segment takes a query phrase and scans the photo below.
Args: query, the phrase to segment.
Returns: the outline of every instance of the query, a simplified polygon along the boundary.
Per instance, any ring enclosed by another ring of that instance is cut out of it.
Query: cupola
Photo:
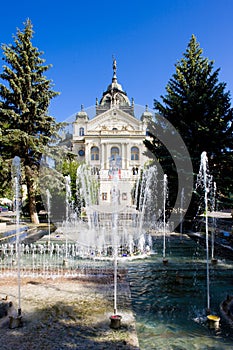
[[[112,108],[116,108],[121,109],[126,111],[132,115],[134,115],[134,108],[133,104],[131,107],[130,101],[128,97],[126,92],[122,88],[121,84],[118,83],[116,71],[117,71],[117,66],[116,59],[114,59],[113,62],[113,75],[111,84],[109,84],[107,89],[103,94],[101,99],[99,103],[97,101],[96,106],[96,113],[97,115],[104,112],[104,111]]]
[[[85,106],[81,105],[81,111],[79,111],[76,115],[76,120],[80,120],[80,119],[84,121],[87,121],[89,119],[88,114],[84,111],[84,107]]]

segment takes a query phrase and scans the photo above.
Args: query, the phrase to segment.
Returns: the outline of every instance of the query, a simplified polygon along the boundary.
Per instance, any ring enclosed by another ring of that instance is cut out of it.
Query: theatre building
[[[113,178],[117,172],[117,179],[118,202],[122,205],[132,205],[132,191],[136,183],[139,176],[140,170],[149,159],[144,155],[145,147],[142,141],[147,137],[147,127],[149,120],[153,119],[153,114],[145,107],[140,116],[136,117],[134,101],[129,99],[126,93],[118,82],[116,72],[116,62],[114,59],[113,64],[113,75],[111,83],[103,94],[100,100],[96,99],[95,110],[95,115],[91,118],[83,108],[76,115],[73,125],[72,148],[73,152],[77,155],[78,161],[84,162],[90,166],[92,174],[99,182],[99,204],[102,205],[112,203],[112,184]]]

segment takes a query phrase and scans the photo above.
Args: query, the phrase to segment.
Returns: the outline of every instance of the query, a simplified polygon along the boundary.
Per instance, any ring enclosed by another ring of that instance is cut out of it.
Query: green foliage
[[[9,184],[11,184],[11,176],[10,172],[11,170],[11,161],[7,160],[4,160],[3,157],[0,156],[0,172],[1,180],[0,193],[0,197],[3,197],[12,198],[12,186],[10,185],[9,187]]]
[[[82,206],[96,204],[98,204],[99,186],[99,181],[92,176],[90,167],[86,164],[81,164],[78,169],[77,174],[77,178],[76,183],[79,200]]]
[[[177,169],[172,155],[164,144],[161,140],[167,140],[170,136],[170,131],[163,122],[162,124],[160,118],[156,118],[155,121],[151,121],[148,127],[148,133],[151,138],[144,141],[144,143],[147,148],[146,154],[149,158],[151,153],[156,157],[154,163],[157,167],[159,162],[163,170],[163,173],[169,175],[168,187],[169,199],[167,202],[167,207],[173,207],[175,203],[177,197],[178,187],[178,178]],[[163,174],[158,173],[159,182],[163,180]],[[174,150],[173,153],[174,156]]]
[[[29,153],[33,154],[34,159],[40,160],[41,153],[43,146],[48,144],[55,135],[58,129],[58,125],[55,121],[55,119],[47,114],[48,107],[51,99],[59,93],[53,91],[51,82],[43,75],[52,65],[42,65],[46,61],[40,58],[41,53],[37,48],[33,47],[31,40],[33,36],[32,24],[28,19],[22,32],[18,28],[17,35],[14,39],[15,45],[2,45],[4,57],[3,59],[7,64],[3,66],[3,71],[0,75],[1,79],[6,82],[6,85],[0,83],[0,93],[1,101],[0,105],[1,127],[4,133],[4,145],[8,147],[8,152],[21,158],[25,159]]]
[[[76,205],[77,203],[77,199],[76,180],[77,170],[80,164],[75,160],[73,159],[65,159],[62,164],[62,174],[65,176],[70,176],[71,184],[71,193],[72,199]]]
[[[230,102],[230,95],[229,91],[225,91],[226,84],[218,81],[219,69],[213,70],[214,63],[207,58],[203,57],[203,52],[196,40],[193,34],[183,57],[175,65],[176,70],[166,87],[166,95],[161,97],[162,103],[157,100],[154,101],[154,108],[158,113],[172,123],[179,133],[184,141],[190,154],[195,174],[197,174],[199,169],[201,153],[206,150],[209,160],[210,172],[217,184],[217,189],[224,206],[227,204],[226,198],[229,198],[229,192],[233,192],[233,183],[230,177],[233,166],[232,158],[233,142],[232,132],[233,128],[233,112]],[[166,166],[170,161],[169,154],[172,150],[165,150],[157,138],[145,145],[155,154],[157,154],[161,162]],[[168,165],[172,169],[172,163]]]
[[[2,83],[0,83],[0,126],[2,137],[1,150],[1,154],[4,159],[11,159],[15,156],[19,156],[25,172],[25,177],[28,189],[30,215],[35,214],[36,209],[35,202],[36,188],[35,184],[42,156],[46,149],[47,145],[51,144],[56,138],[60,124],[56,123],[55,119],[48,114],[48,109],[51,99],[59,94],[52,89],[52,82],[46,78],[44,74],[52,65],[44,65],[45,60],[40,57],[43,53],[33,46],[32,42],[33,34],[33,27],[29,18],[26,22],[23,31],[17,30],[17,34],[14,38],[14,44],[2,45],[4,59],[3,71],[0,75]]]
[[[49,191],[51,203],[50,213],[52,222],[60,221],[64,220],[66,211],[65,206],[65,198],[66,192],[65,183],[65,179],[62,173],[53,167],[49,167],[48,165],[44,164],[40,168],[39,177],[39,181],[40,191],[43,201],[46,210],[48,211],[48,200],[46,191]]]

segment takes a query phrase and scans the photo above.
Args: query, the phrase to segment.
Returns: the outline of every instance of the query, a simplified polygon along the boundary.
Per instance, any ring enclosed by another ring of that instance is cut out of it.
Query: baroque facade
[[[103,205],[112,203],[112,169],[117,169],[118,177],[118,200],[119,204],[130,206],[132,205],[132,191],[139,176],[140,170],[149,159],[144,155],[145,147],[143,141],[147,137],[147,127],[148,123],[153,117],[152,113],[148,111],[147,106],[139,118],[135,117],[135,110],[134,101],[130,101],[126,93],[118,82],[116,72],[117,68],[116,63],[116,59],[113,62],[113,75],[111,83],[103,94],[101,100],[96,99],[95,114],[94,118],[89,118],[87,113],[81,106],[81,111],[77,113],[73,125],[72,147],[74,152],[77,156],[79,162],[84,162],[90,166],[92,174],[99,182],[99,204]]]

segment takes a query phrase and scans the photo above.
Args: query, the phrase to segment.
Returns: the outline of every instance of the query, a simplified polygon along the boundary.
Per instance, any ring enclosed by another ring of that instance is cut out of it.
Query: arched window
[[[91,148],[91,160],[99,160],[99,148],[94,146],[94,147]]]
[[[85,128],[81,127],[79,129],[79,136],[84,136],[84,129]]]
[[[131,148],[131,160],[139,160],[139,148],[134,146],[134,147]]]
[[[111,150],[111,158],[112,160],[116,160],[119,155],[119,148],[117,147],[112,147]]]

